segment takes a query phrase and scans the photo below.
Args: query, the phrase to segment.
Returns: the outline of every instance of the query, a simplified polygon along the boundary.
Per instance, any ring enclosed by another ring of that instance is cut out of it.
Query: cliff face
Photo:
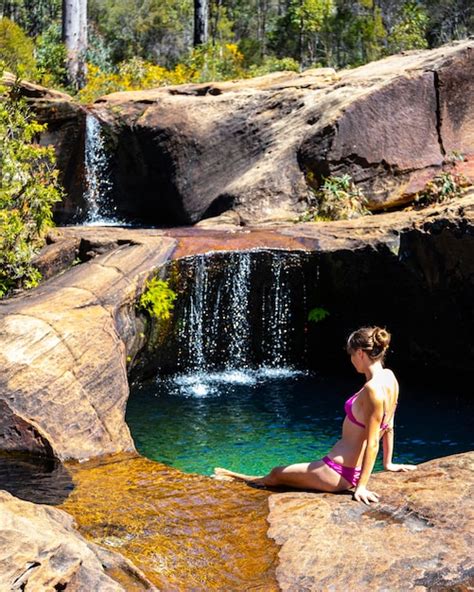
[[[459,153],[472,162],[474,155],[474,41],[467,40],[433,50],[406,52],[351,70],[336,72],[328,67],[300,72],[282,72],[246,80],[165,87],[143,91],[116,93],[103,97],[87,109],[77,104],[67,95],[25,82],[22,89],[40,120],[49,123],[41,142],[55,145],[67,198],[55,209],[58,222],[82,219],[85,207],[83,196],[85,184],[84,162],[85,118],[88,111],[102,120],[106,146],[109,152],[114,201],[118,218],[137,220],[149,225],[172,225],[189,224],[230,211],[241,224],[291,218],[306,208],[310,184],[317,184],[324,176],[349,174],[368,197],[370,210],[378,210],[406,203],[443,167],[451,166],[453,154]]]
[[[114,150],[115,199],[122,214],[152,223],[190,224],[232,209],[239,214],[242,224],[255,223],[270,218],[287,218],[304,209],[308,195],[308,180],[315,183],[324,176],[349,174],[364,191],[373,210],[395,206],[408,202],[441,168],[456,151],[468,156],[474,154],[474,41],[466,41],[434,50],[414,52],[389,57],[353,70],[337,72],[330,69],[308,70],[300,74],[287,72],[242,81],[169,87],[137,92],[114,93],[97,101],[92,110],[108,125]]]

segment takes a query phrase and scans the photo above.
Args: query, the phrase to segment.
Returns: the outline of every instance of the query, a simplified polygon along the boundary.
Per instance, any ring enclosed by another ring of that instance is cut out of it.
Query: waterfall
[[[304,280],[295,285],[294,272],[301,274],[301,256],[290,254],[281,255],[272,251],[271,256],[271,267],[273,280],[267,300],[263,301],[264,337],[264,355],[265,364],[274,367],[289,365],[292,358],[290,348],[295,335],[296,328],[293,316],[294,307],[298,305],[304,312],[306,308],[306,289]]]
[[[295,313],[299,319],[304,318],[306,308],[305,283],[302,275],[301,256],[282,252],[259,251],[255,252],[236,252],[210,256],[200,255],[190,260],[188,296],[185,300],[179,325],[179,356],[182,369],[196,371],[207,372],[217,369],[248,369],[260,363],[266,367],[279,368],[289,366],[295,361],[301,361],[293,347],[296,338],[301,340],[301,320],[295,321]]]
[[[227,268],[227,273],[229,277],[229,286],[231,291],[230,296],[230,326],[231,330],[230,334],[229,357],[226,365],[229,367],[249,367],[249,354],[250,332],[249,303],[251,262],[249,253],[232,253],[232,265]]]
[[[86,119],[85,148],[85,166],[86,188],[84,195],[86,210],[86,218],[84,223],[88,225],[117,225],[121,223],[114,214],[116,209],[112,202],[112,184],[109,171],[110,161],[106,148],[99,121],[92,114],[87,114]]]

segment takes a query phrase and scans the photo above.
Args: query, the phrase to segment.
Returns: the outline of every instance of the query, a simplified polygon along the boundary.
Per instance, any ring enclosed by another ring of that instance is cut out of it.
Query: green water
[[[358,376],[353,379],[317,376],[288,370],[267,369],[258,371],[231,370],[219,373],[197,373],[156,380],[133,386],[127,410],[127,420],[139,452],[148,458],[166,463],[183,471],[210,475],[216,465],[249,474],[264,474],[274,466],[318,459],[325,455],[340,435],[344,401],[363,384]],[[468,450],[473,448],[472,404],[464,401],[457,394],[429,389],[425,392],[405,389],[401,392],[396,420],[396,461],[416,463]],[[381,469],[380,458],[375,469]]]

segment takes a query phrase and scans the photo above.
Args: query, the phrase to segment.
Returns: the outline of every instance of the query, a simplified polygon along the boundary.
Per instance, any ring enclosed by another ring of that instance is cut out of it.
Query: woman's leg
[[[275,467],[268,475],[262,477],[245,475],[224,469],[218,468],[214,469],[216,476],[222,476],[244,481],[250,484],[260,485],[272,487],[279,486],[286,486],[304,489],[311,489],[329,492],[341,491],[351,488],[351,484],[320,460],[309,463],[301,463],[284,466]]]

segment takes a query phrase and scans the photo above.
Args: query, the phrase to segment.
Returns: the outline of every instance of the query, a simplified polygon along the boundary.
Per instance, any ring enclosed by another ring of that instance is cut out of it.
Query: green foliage
[[[52,224],[52,206],[62,198],[57,179],[58,172],[54,169],[55,158],[53,148],[42,147],[35,143],[36,136],[45,130],[47,126],[36,123],[19,94],[18,86],[16,85],[9,91],[5,88],[0,88],[1,99],[0,106],[0,297],[4,296],[16,288],[29,288],[38,284],[40,273],[32,266],[31,261],[35,253],[43,244],[44,233]]]
[[[245,73],[243,66],[244,57],[236,44],[228,43],[207,43],[194,48],[185,64],[190,70],[197,73],[196,80],[200,82],[206,82],[216,80],[226,80],[234,78],[244,77]]]
[[[287,58],[277,59],[279,58],[269,56],[263,60],[263,63],[259,65],[250,66],[248,73],[252,76],[259,76],[278,71],[294,71],[298,72],[300,69],[299,63],[292,58]]]
[[[174,302],[177,296],[175,292],[170,288],[167,281],[155,277],[152,279],[146,282],[144,291],[139,300],[139,307],[144,310],[146,310],[153,318],[166,320],[171,317],[171,312],[174,307]]]
[[[7,18],[0,18],[0,62],[2,62],[5,68],[16,74],[27,77],[34,77],[36,72],[34,54],[34,45],[32,41],[23,31],[18,25]]]
[[[471,185],[464,175],[447,172],[443,172],[432,179],[421,192],[417,193],[416,201],[422,205],[429,205],[443,202],[453,198],[458,198],[462,196],[466,187]]]
[[[393,53],[405,50],[416,49],[423,49],[428,47],[426,36],[428,21],[428,16],[426,10],[418,3],[414,1],[408,1],[403,4],[400,11],[397,24],[393,28],[389,37],[389,52]]]
[[[36,39],[36,62],[39,80],[42,85],[60,87],[65,86],[67,78],[66,61],[67,56],[65,47],[61,40],[61,29],[59,23],[53,23]]]
[[[315,307],[308,312],[308,321],[314,322],[317,323],[323,320],[328,317],[330,313],[325,309],[320,307]]]
[[[355,218],[364,215],[370,214],[370,212],[366,207],[367,201],[360,189],[356,187],[349,175],[331,176],[323,179],[323,183],[317,190],[313,190],[315,203],[304,213],[300,219],[302,221],[323,221]]]

